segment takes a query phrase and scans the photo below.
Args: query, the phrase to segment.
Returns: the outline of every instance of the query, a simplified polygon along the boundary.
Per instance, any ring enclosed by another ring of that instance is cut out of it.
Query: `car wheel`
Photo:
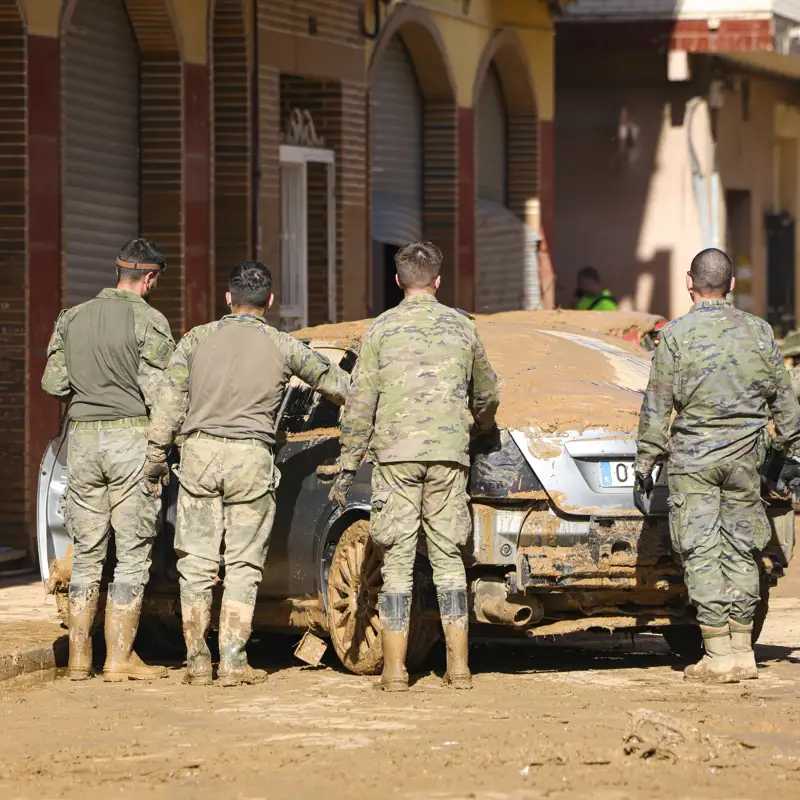
[[[704,655],[704,650],[699,625],[677,625],[663,628],[662,633],[670,649],[683,658],[694,661],[698,660]],[[753,623],[752,641],[753,647],[759,640],[768,612],[769,606],[770,586],[763,580],[760,591],[760,599],[755,611]]]
[[[369,537],[369,520],[358,520],[348,527],[336,545],[328,575],[327,587],[328,629],[332,644],[343,665],[353,673],[364,675],[378,674],[381,670],[383,661],[378,604],[378,598],[382,583],[381,571],[382,553]],[[438,637],[438,622],[423,618],[420,581],[415,573],[415,582],[407,657],[408,666],[412,670],[423,662]]]

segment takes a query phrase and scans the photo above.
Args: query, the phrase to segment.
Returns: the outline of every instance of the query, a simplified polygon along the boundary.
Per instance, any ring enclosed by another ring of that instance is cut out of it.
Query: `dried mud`
[[[727,686],[700,686],[683,683],[679,659],[669,654],[659,636],[613,637],[593,634],[510,647],[479,646],[472,649],[475,689],[461,694],[441,687],[442,660],[434,661],[438,673],[418,676],[408,695],[383,695],[372,688],[376,680],[343,673],[328,654],[321,669],[304,668],[290,656],[297,639],[272,639],[253,649],[252,656],[272,673],[266,685],[230,689],[182,686],[177,665],[168,679],[148,684],[105,684],[97,679],[76,685],[63,680],[45,686],[0,690],[0,798],[139,798],[143,800],[298,798],[337,800],[388,795],[405,800],[526,800],[530,798],[668,799],[794,797],[800,795],[800,691],[796,680],[800,641],[800,579],[789,576],[777,590],[759,651],[760,681]]]
[[[620,312],[584,312],[557,310],[553,311],[519,311],[477,316],[476,322],[491,362],[502,382],[498,423],[506,427],[520,429],[531,427],[555,433],[592,427],[623,433],[633,432],[637,425],[643,390],[646,385],[649,357],[647,352],[619,338],[627,332],[650,330],[660,316]],[[305,329],[294,334],[299,337],[335,342],[347,346],[361,339],[371,324],[371,319]],[[617,349],[610,354],[609,345]]]

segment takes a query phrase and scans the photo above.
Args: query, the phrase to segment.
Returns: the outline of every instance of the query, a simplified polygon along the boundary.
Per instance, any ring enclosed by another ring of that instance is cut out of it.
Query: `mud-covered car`
[[[699,651],[700,641],[678,564],[670,549],[664,473],[659,474],[650,516],[645,518],[635,509],[632,494],[637,416],[649,373],[650,355],[612,329],[614,312],[602,312],[605,333],[577,326],[584,318],[569,312],[509,312],[475,319],[501,384],[500,440],[473,451],[469,483],[474,530],[464,552],[469,582],[472,638],[535,637],[597,628],[661,630],[672,647],[687,656]],[[279,412],[276,460],[282,475],[277,498],[278,509],[255,615],[255,631],[308,630],[329,637],[342,663],[355,673],[374,673],[382,666],[377,602],[381,584],[381,551],[369,539],[371,465],[365,463],[359,470],[346,507],[341,511],[327,499],[339,452],[338,409],[294,377],[288,387]],[[64,435],[51,443],[43,459],[39,489],[39,551],[42,576],[64,606],[69,576],[68,538],[63,523],[63,502],[67,479]],[[142,629],[148,635],[180,637],[180,608],[173,542],[177,484],[173,478],[165,497],[163,517],[155,546]],[[409,658],[419,664],[439,635],[438,609],[423,542],[418,553]],[[795,537],[792,505],[779,502],[769,508],[774,538],[764,558],[763,594],[759,622],[763,622],[769,588],[790,560]],[[308,328],[297,335],[351,371],[368,321]]]

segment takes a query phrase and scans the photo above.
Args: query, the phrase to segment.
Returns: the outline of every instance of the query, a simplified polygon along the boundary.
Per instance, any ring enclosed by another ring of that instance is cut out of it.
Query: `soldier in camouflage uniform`
[[[210,626],[212,594],[224,541],[225,578],[219,632],[220,657],[219,676],[222,685],[261,682],[264,674],[248,666],[245,647],[250,636],[255,603],[275,513],[275,492],[280,476],[273,460],[276,415],[290,377],[294,374],[340,406],[344,401],[350,375],[294,338],[269,326],[263,318],[272,302],[270,271],[261,263],[249,261],[238,264],[231,270],[227,297],[232,313],[215,322],[193,328],[182,338],[169,365],[152,416],[149,438],[147,475],[155,487],[167,472],[166,455],[178,431],[183,438],[175,545],[178,556],[183,627],[187,650],[186,684],[204,685],[212,682],[212,665],[206,638]]]
[[[144,473],[148,415],[164,370],[175,348],[167,319],[145,301],[165,267],[163,256],[150,242],[140,239],[127,242],[117,258],[117,288],[103,290],[96,298],[60,313],[48,347],[48,361],[41,383],[47,393],[68,400],[68,482],[65,521],[74,546],[74,562],[69,590],[69,676],[73,681],[89,678],[92,670],[91,628],[97,609],[100,583],[111,527],[115,532],[116,564],[113,582],[109,585],[105,622],[107,657],[104,672],[105,681],[165,677],[166,669],[144,665],[132,649],[140,617],[144,587],[148,581],[152,546],[160,500],[144,496],[139,488]]]
[[[754,614],[759,598],[758,551],[766,545],[771,534],[760,493],[758,444],[772,414],[777,432],[776,445],[785,451],[795,448],[800,434],[800,410],[770,327],[761,319],[734,308],[724,297],[734,286],[731,261],[725,253],[709,248],[694,257],[686,284],[695,304],[690,311],[662,329],[641,411],[636,467],[637,490],[649,494],[653,485],[652,472],[657,460],[669,454],[668,470],[671,540],[682,562],[690,600],[696,608],[706,651],[705,658],[685,670],[686,679],[721,682],[758,678],[751,640]],[[673,410],[677,411],[668,437],[670,421]]]
[[[458,547],[466,543],[471,527],[467,490],[470,409],[478,431],[492,430],[499,400],[497,382],[473,322],[464,315],[439,303],[434,295],[440,284],[441,252],[431,243],[410,243],[396,255],[397,281],[406,296],[399,306],[380,315],[365,336],[341,424],[341,470],[330,497],[343,505],[354,475],[368,450],[373,463],[371,537],[385,549],[380,613],[384,662],[380,687],[393,692],[409,688],[405,662],[409,627],[413,573],[419,528],[425,532],[447,647],[447,682],[458,688],[469,688],[466,575]]]

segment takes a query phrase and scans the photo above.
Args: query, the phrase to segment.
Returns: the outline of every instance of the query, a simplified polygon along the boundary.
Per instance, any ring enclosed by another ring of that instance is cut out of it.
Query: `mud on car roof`
[[[635,431],[651,358],[637,346],[620,338],[624,333],[638,327],[647,331],[662,317],[622,312],[534,311],[513,311],[490,315],[477,315],[475,322],[494,368],[501,380],[501,403],[498,412],[498,424],[509,429],[537,427],[546,433],[597,428],[628,434]],[[294,333],[298,338],[343,349],[357,348],[373,320],[362,320],[303,329]],[[601,326],[602,330],[593,329],[591,325]]]

